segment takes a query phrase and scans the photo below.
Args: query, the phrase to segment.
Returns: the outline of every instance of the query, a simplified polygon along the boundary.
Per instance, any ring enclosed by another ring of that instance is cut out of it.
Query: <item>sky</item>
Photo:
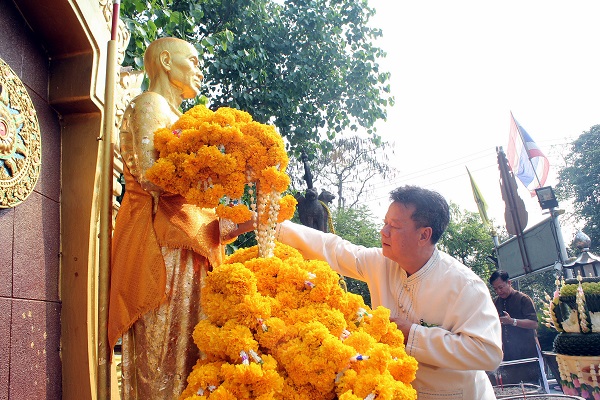
[[[394,180],[373,181],[365,201],[378,219],[384,217],[389,203],[389,190],[404,184],[413,184],[436,190],[463,209],[477,212],[466,168],[470,170],[488,205],[488,215],[499,225],[504,225],[504,205],[500,191],[496,147],[508,148],[510,111],[550,160],[550,173],[546,185],[555,186],[567,145],[584,132],[600,122],[600,29],[596,21],[600,12],[600,2],[596,1],[506,0],[501,2],[456,0],[409,1],[405,0],[369,0],[369,5],[377,10],[369,25],[383,29],[383,37],[377,43],[388,55],[379,62],[381,69],[391,73],[391,88],[396,104],[388,110],[388,121],[377,123],[377,130],[384,140],[395,143],[391,163],[399,172]],[[519,182],[519,193],[525,202],[529,215],[529,227],[549,217]],[[566,244],[572,241],[575,228],[566,218],[561,223]],[[568,208],[568,204],[559,204],[559,208]]]

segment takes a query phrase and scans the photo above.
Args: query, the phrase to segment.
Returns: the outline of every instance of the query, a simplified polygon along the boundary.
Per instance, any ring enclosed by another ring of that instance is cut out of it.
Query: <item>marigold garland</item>
[[[225,262],[208,274],[202,293],[202,306],[207,318],[197,325],[194,332],[194,340],[204,357],[198,361],[188,379],[188,385],[179,400],[218,399],[305,399],[315,400],[336,399],[417,399],[416,392],[410,384],[414,380],[417,366],[416,360],[405,352],[402,333],[390,319],[390,311],[382,307],[371,310],[358,295],[345,292],[338,284],[339,277],[324,261],[304,260],[298,251],[280,243],[276,243],[272,258],[260,258],[256,247],[239,250],[227,258]]]
[[[214,112],[199,104],[186,112],[170,127],[157,130],[154,135],[154,143],[160,158],[146,173],[147,178],[167,191],[180,194],[185,197],[186,201],[204,208],[215,208],[218,216],[240,224],[252,218],[252,213],[239,201],[247,185],[258,188],[256,208],[260,216],[256,230],[261,256],[268,257],[272,255],[275,223],[291,218],[295,210],[296,200],[291,196],[280,197],[291,181],[285,171],[289,162],[283,140],[273,126],[255,122],[248,113],[223,106]]]

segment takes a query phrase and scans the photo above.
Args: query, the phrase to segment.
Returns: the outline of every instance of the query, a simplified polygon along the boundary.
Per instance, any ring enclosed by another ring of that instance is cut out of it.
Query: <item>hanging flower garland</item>
[[[286,190],[290,182],[289,176],[285,173],[289,160],[282,139],[273,126],[255,122],[248,113],[223,106],[214,112],[199,104],[186,112],[171,127],[160,129],[154,133],[154,143],[159,155],[158,161],[145,173],[148,179],[168,191],[182,195],[188,202],[204,208],[215,208],[218,216],[239,224],[251,219],[252,211],[240,201],[247,187],[258,188],[258,193],[250,192],[257,203],[251,206],[259,215],[256,231],[261,256],[268,257],[272,256],[275,224],[292,217],[297,203],[292,195],[281,197],[280,193]]]
[[[260,258],[256,247],[239,250],[208,275],[202,293],[202,307],[208,317],[197,325],[194,332],[194,340],[204,357],[198,361],[188,379],[188,385],[179,400],[222,399],[302,399],[319,400],[330,399],[351,400],[416,399],[416,392],[410,384],[414,380],[417,366],[416,360],[405,352],[402,333],[390,319],[390,311],[382,307],[372,310],[364,304],[362,297],[344,291],[338,284],[339,277],[326,262],[304,260],[299,251],[277,242],[271,258]]]

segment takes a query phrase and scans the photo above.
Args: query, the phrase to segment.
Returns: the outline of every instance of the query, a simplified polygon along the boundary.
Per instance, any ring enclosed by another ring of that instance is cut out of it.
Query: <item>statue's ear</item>
[[[168,71],[172,70],[171,69],[171,56],[169,52],[170,51],[164,50],[159,54],[159,61],[162,68]]]

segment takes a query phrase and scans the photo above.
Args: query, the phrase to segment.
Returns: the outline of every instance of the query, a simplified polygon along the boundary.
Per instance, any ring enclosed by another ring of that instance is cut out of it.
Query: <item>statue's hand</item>
[[[242,234],[251,231],[255,229],[256,217],[256,213],[254,213],[251,219],[247,221],[240,224],[236,225],[236,227],[224,235],[223,236],[223,241],[229,241]]]

